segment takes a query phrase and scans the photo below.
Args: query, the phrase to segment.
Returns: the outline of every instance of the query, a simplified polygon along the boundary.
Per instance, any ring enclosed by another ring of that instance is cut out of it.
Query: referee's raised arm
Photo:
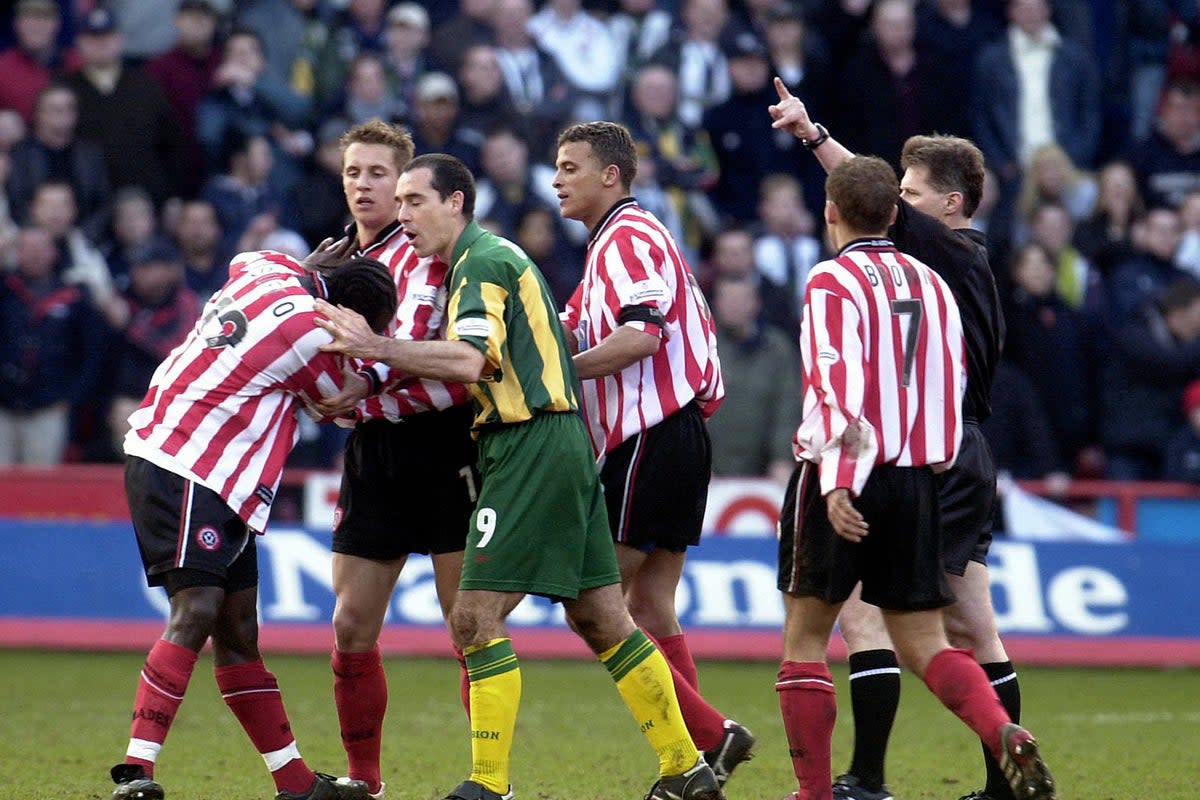
[[[787,130],[800,140],[801,144],[816,156],[818,161],[827,172],[854,154],[829,135],[829,131],[822,125],[811,120],[805,104],[791,93],[780,77],[775,76],[774,85],[780,101],[767,107],[773,120],[772,127],[776,129]]]

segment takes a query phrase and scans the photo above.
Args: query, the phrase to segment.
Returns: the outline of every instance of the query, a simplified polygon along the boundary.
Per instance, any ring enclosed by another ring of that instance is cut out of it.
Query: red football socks
[[[998,760],[1001,746],[999,735],[1000,728],[1011,721],[986,675],[968,650],[946,648],[938,653],[930,660],[924,675],[925,683],[944,705],[966,723],[978,736]]]
[[[149,652],[140,676],[134,702],[130,738],[125,763],[141,765],[147,775],[152,777],[156,759],[184,696],[198,656],[196,652],[160,638]]]
[[[831,800],[831,739],[837,712],[834,686],[828,666],[822,662],[805,662],[783,661],[776,686],[794,771],[799,784],[798,800]]]
[[[379,648],[364,652],[347,652],[334,649],[331,661],[334,675],[334,697],[339,719],[342,740],[347,756],[349,777],[367,782],[370,792],[378,792],[381,784],[380,762],[381,756],[382,727],[388,700],[387,682]]]
[[[238,720],[267,765],[278,790],[299,794],[306,792],[312,787],[315,776],[302,759],[291,730],[276,679],[260,659],[254,662],[214,668],[216,683],[227,705]]]
[[[456,646],[454,648],[455,656],[460,668],[460,698],[468,719],[470,721],[470,680],[465,657],[461,649]]]
[[[692,688],[698,690],[698,673],[684,633],[674,635],[654,640],[669,663]]]

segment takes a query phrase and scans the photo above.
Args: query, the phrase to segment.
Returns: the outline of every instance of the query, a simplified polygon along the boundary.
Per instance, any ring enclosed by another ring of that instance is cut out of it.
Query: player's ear
[[[619,168],[615,165],[610,164],[605,168],[602,179],[605,187],[611,187],[617,185],[620,181],[621,177]]]
[[[898,203],[892,207],[888,223],[888,227],[890,227],[895,223],[898,213]]]
[[[946,213],[954,213],[961,209],[963,204],[963,196],[961,192],[954,191],[947,194],[945,198],[945,209]]]
[[[839,218],[839,213],[835,204],[831,200],[826,200],[824,211],[824,220],[827,226],[838,224]]]

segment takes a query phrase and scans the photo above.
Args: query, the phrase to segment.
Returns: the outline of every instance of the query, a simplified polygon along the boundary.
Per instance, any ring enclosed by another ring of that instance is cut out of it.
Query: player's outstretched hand
[[[372,358],[372,347],[378,337],[360,314],[342,306],[334,306],[319,298],[314,301],[314,308],[318,315],[314,319],[314,324],[332,335],[334,340],[318,348],[325,352],[334,352],[357,358]]]
[[[868,533],[868,525],[862,515],[852,504],[848,490],[842,488],[831,491],[826,497],[828,517],[836,533],[843,538],[854,543],[860,542]]]
[[[772,127],[789,131],[798,138],[808,140],[815,139],[819,134],[810,118],[803,102],[792,94],[778,75],[774,80],[774,85],[780,101],[767,107],[773,120]]]
[[[370,390],[370,383],[355,370],[353,364],[348,363],[343,366],[343,389],[336,394],[322,398],[314,404],[314,408],[326,417],[334,419],[353,416],[358,403],[367,396]]]
[[[300,261],[309,270],[320,271],[326,271],[349,258],[354,249],[356,242],[355,237],[345,236],[335,241],[331,238],[327,238],[321,242],[313,252]]]

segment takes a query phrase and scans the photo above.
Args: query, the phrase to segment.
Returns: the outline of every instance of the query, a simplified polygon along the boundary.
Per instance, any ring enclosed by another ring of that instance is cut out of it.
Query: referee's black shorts
[[[400,423],[374,419],[357,425],[345,446],[345,464],[334,524],[333,551],[375,560],[390,560],[412,553],[446,553],[464,550],[469,521],[480,487],[475,443],[470,434],[473,413],[469,403],[441,411],[427,411],[404,418]]]
[[[963,437],[958,457],[953,468],[936,476],[944,541],[943,564],[945,570],[957,576],[962,576],[970,560],[986,565],[988,551],[991,543],[997,499],[996,490],[996,471],[990,449],[977,423],[968,420],[964,426]]]
[[[703,416],[695,402],[691,402],[670,417],[623,442],[608,453],[600,472],[613,540],[646,552],[659,548],[680,553],[700,540],[711,472],[711,443]]]
[[[889,610],[920,610],[943,607],[954,601],[941,562],[940,521],[934,475],[928,467],[911,468],[881,465],[874,468],[859,497],[852,501],[869,525],[869,534],[859,543],[851,543],[838,535],[829,521],[815,463],[801,460],[789,482],[781,512],[780,529],[778,589],[801,596],[816,596],[832,604],[844,602],[861,580],[863,601]]]

